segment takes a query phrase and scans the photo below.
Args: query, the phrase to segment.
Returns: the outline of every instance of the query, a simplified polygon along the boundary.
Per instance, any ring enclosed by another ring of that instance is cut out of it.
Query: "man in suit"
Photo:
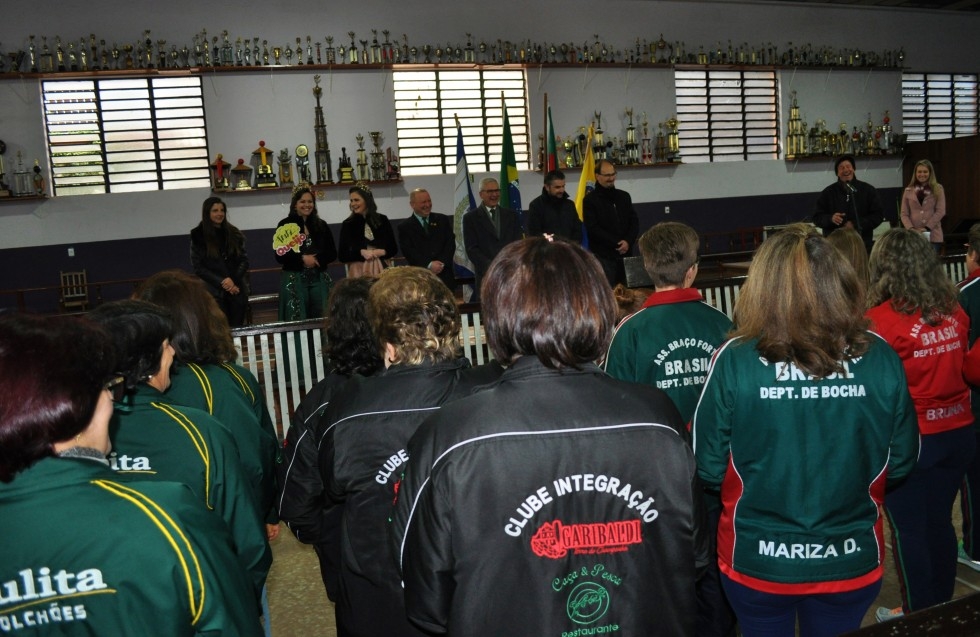
[[[476,208],[467,212],[463,217],[463,227],[464,243],[468,258],[473,263],[475,272],[475,291],[469,302],[479,302],[480,283],[491,262],[505,245],[523,238],[523,230],[516,212],[511,209],[499,207],[500,189],[497,178],[487,177],[480,181],[479,195],[482,203]]]
[[[398,226],[398,240],[401,251],[410,265],[428,269],[438,276],[451,290],[455,291],[456,285],[453,260],[456,246],[452,219],[445,215],[431,212],[432,204],[430,195],[424,188],[416,188],[410,194],[409,204],[414,214]]]

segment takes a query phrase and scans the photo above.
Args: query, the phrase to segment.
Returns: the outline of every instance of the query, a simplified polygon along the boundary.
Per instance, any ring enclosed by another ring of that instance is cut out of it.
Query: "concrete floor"
[[[273,544],[274,561],[268,584],[273,634],[277,637],[336,637],[334,621],[333,605],[327,600],[319,573],[318,563],[312,548],[299,543],[284,526],[280,536]],[[891,547],[886,523],[886,541],[888,548],[885,573],[882,590],[876,603],[872,605],[861,626],[875,624],[874,611],[879,606],[895,607],[900,604],[899,590],[890,551]],[[959,564],[954,598],[980,592],[980,573]],[[961,518],[958,501],[953,512],[954,525],[959,531]]]

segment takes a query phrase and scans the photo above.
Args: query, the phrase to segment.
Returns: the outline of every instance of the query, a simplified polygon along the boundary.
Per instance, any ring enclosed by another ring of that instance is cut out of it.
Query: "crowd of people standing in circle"
[[[17,522],[0,554],[0,629],[50,624],[67,634],[261,634],[270,628],[265,584],[281,519],[299,541],[313,545],[340,636],[570,634],[829,636],[857,629],[882,589],[887,519],[901,588],[902,606],[875,611],[882,622],[950,600],[958,561],[980,571],[980,540],[970,495],[978,477],[975,385],[980,381],[980,349],[974,354],[980,311],[980,225],[969,232],[966,282],[954,286],[937,256],[946,199],[929,161],[918,161],[902,199],[901,224],[876,238],[875,190],[854,178],[854,159],[836,161],[838,181],[822,193],[812,224],[793,224],[770,236],[755,254],[731,318],[707,305],[696,287],[700,239],[689,225],[664,221],[639,234],[628,194],[615,189],[615,165],[600,161],[601,189],[577,225],[560,173],[547,175],[530,236],[501,241],[512,221],[492,177],[480,182],[481,204],[464,226],[488,236],[464,241],[494,247],[476,275],[491,363],[475,366],[461,354],[459,301],[443,275],[449,257],[427,191],[412,191],[412,209],[397,235],[417,237],[420,263],[390,268],[399,247],[394,229],[365,184],[349,188],[350,212],[335,243],[310,187],[298,187],[272,241],[281,272],[280,319],[324,318],[326,375],[302,398],[280,446],[258,380],[238,364],[229,327],[242,324],[249,287],[244,236],[228,219],[224,201],[209,197],[190,239],[193,275],[164,271],[143,282],[130,300],[105,303],[83,318],[56,318],[0,313],[0,511]],[[614,293],[627,255],[638,251],[654,288],[644,299]],[[949,514],[961,489],[964,526],[960,544]],[[349,276],[334,284],[326,268],[339,257]],[[583,230],[606,248],[593,253],[578,245]]]

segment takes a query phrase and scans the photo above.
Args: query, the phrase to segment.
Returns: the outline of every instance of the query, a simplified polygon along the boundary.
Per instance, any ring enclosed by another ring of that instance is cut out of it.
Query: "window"
[[[92,194],[202,187],[210,187],[208,154],[201,78],[189,77],[130,78],[126,79],[46,81],[42,83],[45,121],[52,169],[54,195]]]
[[[455,172],[456,161],[457,130],[454,117],[458,116],[463,134],[468,166],[471,172],[489,172],[499,168],[503,133],[502,96],[506,104],[518,170],[528,170],[529,149],[525,79],[523,70],[510,70],[394,71],[393,83],[400,166],[403,175],[445,174]]]
[[[908,135],[908,141],[922,141],[976,135],[978,131],[978,76],[974,74],[928,74],[902,73],[903,132]]]
[[[778,124],[777,83],[774,71],[684,70],[677,69],[675,73],[675,83],[679,139],[682,161],[689,163],[777,159],[779,134]]]

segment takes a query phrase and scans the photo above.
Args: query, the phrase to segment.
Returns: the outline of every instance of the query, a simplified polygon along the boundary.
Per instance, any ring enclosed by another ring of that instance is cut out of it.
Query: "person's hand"
[[[267,536],[267,540],[271,542],[277,538],[280,532],[280,526],[277,522],[276,524],[266,524],[265,527]]]
[[[363,249],[359,251],[361,255],[365,261],[372,261],[375,257],[375,251],[371,249]]]
[[[303,254],[302,257],[304,267],[309,268],[318,267],[319,265],[316,255],[312,254]]]
[[[624,240],[620,240],[617,244],[617,252],[622,255],[627,253],[630,247],[628,242]]]
[[[233,289],[237,289],[233,281],[230,277],[226,277],[226,278],[222,280],[221,285],[222,289],[227,292],[234,294]]]
[[[835,212],[832,216],[832,221],[835,225],[839,226],[843,223],[846,216],[844,213],[839,212]]]
[[[444,268],[444,264],[440,261],[433,261],[429,264],[429,268],[433,273],[438,274],[442,272]]]

